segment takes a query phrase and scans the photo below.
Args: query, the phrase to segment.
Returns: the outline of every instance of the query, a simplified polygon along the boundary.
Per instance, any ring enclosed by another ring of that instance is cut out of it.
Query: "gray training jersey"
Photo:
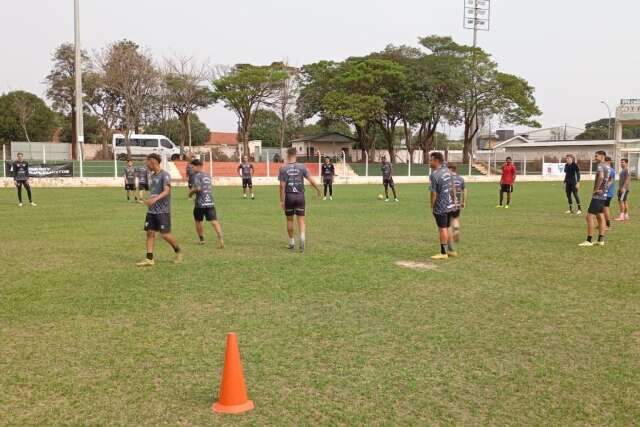
[[[300,163],[289,163],[280,168],[278,180],[286,184],[285,189],[285,193],[304,193],[304,179],[309,177],[309,172],[305,165]]]
[[[455,210],[461,210],[462,199],[463,193],[465,189],[465,182],[464,178],[457,174],[452,175],[453,184],[455,197]]]
[[[239,170],[241,170],[242,178],[244,179],[248,179],[252,177],[252,171],[253,167],[250,163],[246,163],[242,162],[238,167]]]
[[[381,169],[383,178],[387,179],[391,177],[393,172],[392,164],[389,162],[385,162],[381,164]]]
[[[148,183],[149,175],[149,171],[146,167],[142,166],[144,167],[139,167],[136,171],[136,175],[138,179],[139,184],[146,184]]]
[[[133,166],[129,167],[126,167],[124,171],[124,176],[127,184],[135,184],[136,172],[136,168]]]
[[[596,179],[594,186],[593,199],[600,200],[607,200],[608,196],[608,192],[610,183],[611,168],[603,163],[599,163],[597,168]],[[598,186],[598,177],[603,177]]]
[[[171,178],[168,172],[161,170],[156,174],[150,174],[150,196],[154,197],[163,192],[165,186],[171,186]],[[153,214],[170,213],[170,194],[148,207],[148,212]]]
[[[620,171],[619,180],[619,189],[622,190],[629,190],[629,185],[624,186],[626,182],[629,175],[628,169],[623,169]]]
[[[455,209],[454,187],[453,178],[449,170],[446,166],[442,166],[430,175],[430,191],[437,194],[433,209],[434,214],[442,214],[454,211]]]
[[[203,172],[199,172],[194,174],[193,179],[193,185],[197,190],[195,201],[195,208],[210,208],[214,206],[213,194],[212,189],[212,181],[211,177],[207,174]]]

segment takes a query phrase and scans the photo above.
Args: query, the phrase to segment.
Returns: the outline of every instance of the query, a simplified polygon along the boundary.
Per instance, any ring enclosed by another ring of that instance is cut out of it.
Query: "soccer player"
[[[468,194],[464,178],[457,173],[457,167],[454,165],[449,165],[448,167],[452,176],[455,196],[455,209],[452,213],[451,228],[452,235],[454,242],[458,242],[460,238],[460,225],[461,227],[460,219],[461,211],[465,208]]]
[[[327,190],[329,193],[329,199],[333,200],[332,196],[333,194],[333,183],[335,175],[335,168],[329,157],[325,157],[325,161],[322,167],[321,174],[322,174],[324,189],[324,195],[323,200],[327,200]]]
[[[171,233],[171,178],[168,172],[161,169],[161,159],[158,154],[152,153],[147,156],[147,166],[151,172],[150,179],[150,198],[144,201],[148,208],[145,224],[147,253],[146,259],[136,265],[140,267],[149,267],[155,265],[154,256],[154,248],[156,233],[159,232],[161,236],[173,249],[175,253],[175,263],[178,264],[182,262],[182,252],[175,238]]]
[[[218,220],[212,193],[212,178],[202,170],[203,163],[200,160],[196,159],[191,162],[195,173],[193,177],[193,187],[189,193],[189,197],[196,195],[193,214],[195,222],[195,226],[199,239],[201,245],[205,243],[204,239],[203,222],[204,219],[211,223],[216,233],[218,241],[217,246],[220,250],[224,248],[224,241],[221,226]]]
[[[192,190],[193,183],[193,181],[192,183],[194,173],[193,166],[191,163],[193,159],[193,155],[191,153],[187,153],[185,156],[185,160],[187,161],[186,171],[188,188]]]
[[[608,229],[611,225],[610,218],[610,205],[613,198],[615,194],[615,183],[616,171],[612,165],[612,161],[611,157],[607,156],[605,158],[605,162],[610,171],[609,178],[609,182],[606,202],[605,203],[604,212],[605,222]]]
[[[621,159],[621,170],[619,176],[619,183],[618,198],[620,213],[618,218],[616,218],[616,221],[629,221],[629,213],[628,196],[630,188],[630,179],[628,159]]]
[[[431,257],[434,260],[442,260],[458,256],[454,246],[453,237],[450,229],[451,225],[452,215],[456,204],[453,178],[448,168],[444,163],[444,158],[441,152],[432,152],[430,156],[430,166],[433,171],[430,176],[430,202],[433,214],[439,231],[440,253]]]
[[[581,215],[582,213],[581,203],[579,193],[580,182],[581,180],[580,170],[575,158],[571,153],[566,156],[566,161],[564,170],[565,174],[564,182],[565,184],[565,188],[569,209],[566,214],[573,214],[573,199],[574,197],[577,205],[576,215]]]
[[[127,161],[127,166],[125,169],[123,174],[125,190],[127,195],[127,201],[131,202],[131,197],[134,193],[136,189],[136,169],[133,165],[132,159]]]
[[[253,190],[252,178],[255,170],[253,165],[249,161],[246,155],[242,157],[242,161],[237,168],[239,176],[242,178],[243,198],[246,199],[247,197],[247,192],[250,192],[252,201],[255,197]]]
[[[388,190],[391,186],[395,202],[399,201],[396,193],[395,186],[393,178],[393,167],[391,163],[386,160],[386,156],[381,156],[381,168],[383,180],[383,184],[385,192],[385,202],[389,202],[389,197]]]
[[[136,176],[138,183],[138,192],[137,199],[139,203],[143,203],[144,196],[144,192],[149,190],[149,171],[145,165],[136,168]]]
[[[595,155],[595,160],[597,163],[597,169],[592,198],[586,218],[587,224],[587,238],[585,242],[578,245],[582,247],[591,247],[595,245],[604,246],[604,241],[607,229],[604,216],[604,208],[608,193],[609,176],[610,171],[605,162],[606,153],[603,151],[597,151]],[[599,234],[598,239],[596,243],[592,242],[594,229],[594,219],[596,219],[598,224]]]
[[[509,209],[511,202],[511,197],[514,190],[514,185],[516,177],[517,171],[515,166],[512,162],[512,158],[507,156],[506,162],[502,167],[502,173],[500,182],[499,203],[498,208],[503,208],[504,194],[505,192],[507,195],[507,201],[504,209]]]
[[[29,201],[32,206],[37,206],[32,199],[32,194],[30,185],[29,180],[30,179],[29,168],[28,162],[23,160],[23,153],[17,153],[17,160],[13,162],[11,166],[11,170],[13,174],[14,182],[15,186],[16,186],[19,204],[19,208],[23,206],[22,197],[22,190],[23,186],[26,189]]]
[[[287,149],[287,163],[279,169],[280,193],[280,204],[287,218],[287,229],[289,240],[288,249],[292,250],[295,249],[294,227],[294,216],[297,217],[299,236],[299,244],[300,252],[304,252],[306,243],[305,208],[304,179],[307,179],[317,192],[317,196],[321,197],[321,191],[304,164],[297,163],[297,155],[295,147]]]

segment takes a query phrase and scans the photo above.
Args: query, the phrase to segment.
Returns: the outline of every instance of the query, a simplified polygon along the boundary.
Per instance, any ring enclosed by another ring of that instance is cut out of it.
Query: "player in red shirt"
[[[516,177],[517,172],[515,166],[512,162],[511,157],[507,157],[505,163],[502,168],[502,174],[500,182],[500,203],[496,208],[503,208],[504,193],[507,193],[507,202],[505,206],[506,210],[510,207],[511,199],[511,195],[514,190],[514,184]]]

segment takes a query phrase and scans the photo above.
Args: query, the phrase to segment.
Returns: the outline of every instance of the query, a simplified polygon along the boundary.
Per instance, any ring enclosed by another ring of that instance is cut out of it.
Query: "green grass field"
[[[186,255],[184,265],[172,265],[172,252],[164,243],[158,247],[156,268],[141,271],[133,265],[144,257],[143,206],[126,203],[120,189],[34,189],[38,208],[16,206],[14,190],[0,190],[0,373],[0,425],[506,425],[631,425],[640,421],[640,282],[637,209],[628,224],[615,224],[605,248],[577,248],[585,236],[584,219],[562,214],[566,208],[561,185],[519,184],[511,211],[496,210],[496,184],[470,184],[470,207],[463,213],[464,229],[459,258],[438,264],[436,271],[416,271],[395,266],[396,261],[425,261],[438,249],[435,226],[428,211],[426,186],[398,185],[400,204],[377,202],[378,186],[337,186],[335,202],[308,201],[308,253],[288,253],[275,187],[257,188],[257,201],[241,201],[238,187],[215,190],[227,244],[226,250],[197,246],[185,188],[174,188],[173,227]],[[241,416],[218,416],[209,410],[218,393],[226,332],[238,333],[249,394],[257,409]]]

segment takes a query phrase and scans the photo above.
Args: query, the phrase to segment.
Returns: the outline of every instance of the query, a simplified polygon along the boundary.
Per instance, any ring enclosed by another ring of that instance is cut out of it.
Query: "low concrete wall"
[[[35,178],[30,180],[33,187],[48,188],[69,188],[92,187],[122,187],[124,181],[120,178]],[[361,177],[336,177],[335,185],[379,185],[383,182],[381,177]],[[562,182],[563,178],[535,176],[519,176],[516,182]],[[213,186],[241,186],[241,177],[215,177]],[[403,176],[394,178],[395,184],[428,184],[428,177],[410,177]],[[467,183],[499,183],[499,176],[474,176],[464,176]],[[274,186],[279,184],[277,178],[271,177],[253,177],[253,183],[257,186]],[[14,188],[14,183],[12,178],[0,178],[0,188]],[[187,186],[185,181],[174,181],[173,185],[179,187]],[[586,176],[582,179],[588,181],[593,178]],[[322,184],[318,178],[314,177],[317,183]]]

